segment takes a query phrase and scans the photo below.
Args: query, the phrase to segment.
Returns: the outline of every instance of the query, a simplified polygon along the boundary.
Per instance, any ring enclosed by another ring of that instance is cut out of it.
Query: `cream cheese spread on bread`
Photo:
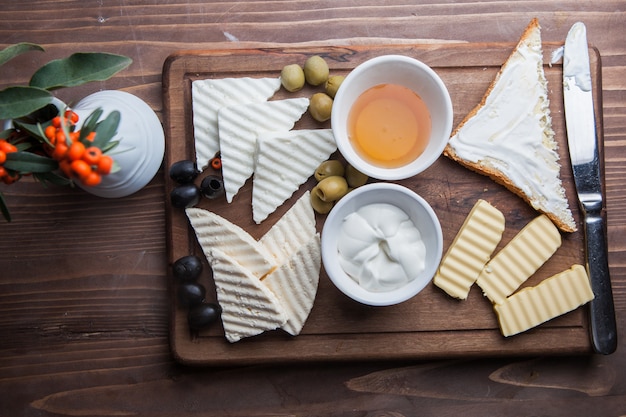
[[[533,19],[516,48],[502,67],[481,103],[465,118],[453,133],[444,153],[458,162],[501,183],[524,199],[535,209],[546,214],[564,231],[575,231],[576,227],[560,178],[559,157],[550,115],[547,82],[543,69],[541,37],[539,24]]]

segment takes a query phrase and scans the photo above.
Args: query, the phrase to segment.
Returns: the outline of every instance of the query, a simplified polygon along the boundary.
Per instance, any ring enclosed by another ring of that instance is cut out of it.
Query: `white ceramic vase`
[[[164,156],[165,147],[164,132],[159,119],[152,109],[142,100],[127,92],[112,90],[106,90],[91,94],[78,102],[72,109],[79,115],[78,128],[91,113],[100,107],[103,111],[102,119],[115,110],[119,111],[121,116],[117,134],[113,139],[119,141],[118,146],[113,150],[111,155],[120,167],[119,171],[102,177],[101,183],[96,186],[84,186],[78,183],[81,188],[90,193],[101,197],[116,198],[128,196],[138,191],[150,182],[160,167]]]

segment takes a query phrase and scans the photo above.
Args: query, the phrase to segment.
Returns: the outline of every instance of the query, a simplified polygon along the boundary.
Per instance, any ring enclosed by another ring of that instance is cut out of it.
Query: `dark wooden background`
[[[599,49],[603,63],[602,86],[606,161],[609,255],[620,339],[617,353],[607,356],[521,357],[427,361],[326,363],[191,369],[174,362],[169,346],[164,171],[160,171],[149,185],[137,194],[118,200],[99,199],[76,189],[44,188],[27,180],[2,189],[15,216],[12,224],[0,223],[0,416],[199,416],[340,415],[349,416],[470,415],[626,416],[626,126],[626,1],[430,1],[250,1],[246,2],[156,1],[3,1],[0,10],[0,47],[23,41],[42,44],[48,52],[27,54],[0,68],[0,87],[26,82],[36,67],[76,51],[104,51],[128,55],[135,61],[129,69],[109,81],[59,91],[58,96],[69,103],[101,89],[122,89],[143,98],[162,117],[161,71],[166,57],[179,50],[288,45],[453,42],[515,42],[532,17],[539,17],[545,42],[562,42],[570,26],[579,19],[587,23],[589,42]]]

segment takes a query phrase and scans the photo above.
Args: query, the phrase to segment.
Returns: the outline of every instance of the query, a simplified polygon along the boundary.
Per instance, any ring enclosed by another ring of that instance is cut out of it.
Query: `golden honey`
[[[350,112],[348,120],[348,133],[351,141],[357,153],[368,162],[375,165],[388,168],[396,168],[407,164],[414,160],[422,154],[428,143],[431,130],[431,118],[427,106],[419,96],[409,88],[394,84],[381,84],[368,89],[357,98]]]

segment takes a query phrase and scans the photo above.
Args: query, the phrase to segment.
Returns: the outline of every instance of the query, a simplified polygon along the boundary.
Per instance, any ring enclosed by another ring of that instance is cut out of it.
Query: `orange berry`
[[[91,142],[93,142],[95,138],[96,134],[96,132],[95,131],[91,131],[85,138],[85,139]]]
[[[114,163],[113,158],[107,155],[102,155],[99,160],[97,164],[97,172],[102,175],[107,175],[110,173]]]
[[[2,178],[2,180],[5,184],[9,185],[12,184],[17,181],[21,178],[21,175],[18,173],[16,173],[12,175],[11,174],[7,172]]]
[[[82,181],[84,185],[91,186],[95,186],[99,184],[100,184],[101,180],[102,180],[101,175],[96,172],[91,171],[86,177],[81,178]]]
[[[58,130],[56,133],[55,138],[56,136],[56,142],[59,143],[66,143],[66,138],[65,134],[62,130]]]
[[[65,118],[71,120],[69,121],[73,124],[75,124],[78,122],[79,118],[78,114],[70,110],[67,110],[65,113]]]
[[[17,152],[17,147],[10,143],[5,140],[0,140],[0,151],[2,151],[8,154],[8,153]]]
[[[0,150],[0,164],[3,164],[6,160],[6,153],[4,151]]]
[[[66,177],[71,178],[72,174],[71,163],[66,159],[64,159],[59,162],[59,167],[60,169]]]
[[[92,171],[90,166],[84,161],[80,159],[71,162],[71,168],[74,173],[77,176],[82,180],[88,176]]]
[[[44,131],[45,136],[50,140],[56,139],[56,129],[54,126],[50,125],[46,127],[46,128]]]
[[[85,146],[80,142],[74,142],[69,148],[67,156],[71,162],[72,161],[78,160],[82,158],[84,153],[85,153]]]
[[[56,144],[54,149],[52,153],[52,157],[56,160],[59,161],[64,158],[69,148],[68,147],[65,143],[65,142],[61,141]]]
[[[60,116],[57,116],[53,118],[51,122],[54,127],[56,128],[60,128],[61,126],[61,120]]]
[[[71,132],[70,135],[70,139],[72,142],[76,142],[78,141],[80,136],[80,132]]]
[[[91,166],[97,165],[99,161],[102,156],[102,152],[98,147],[92,146],[87,148],[81,158]]]
[[[7,173],[6,169],[2,166],[0,166],[0,179],[7,175]]]

